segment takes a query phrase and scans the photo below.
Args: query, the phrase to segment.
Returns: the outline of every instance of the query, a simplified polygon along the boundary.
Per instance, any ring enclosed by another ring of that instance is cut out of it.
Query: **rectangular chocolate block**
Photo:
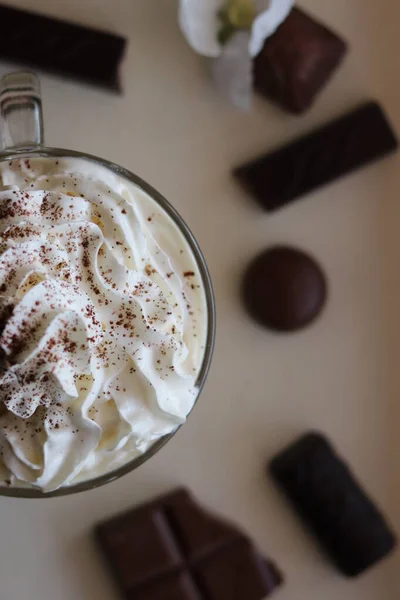
[[[396,547],[396,538],[382,515],[358,484],[348,467],[337,455],[331,445],[322,435],[310,432],[272,460],[269,467],[273,477],[288,497],[297,513],[317,537],[321,545],[341,572],[350,577],[357,576],[388,555]]]
[[[96,530],[96,538],[125,598],[135,600],[262,600],[271,594],[282,582],[282,577],[273,563],[263,558],[248,539],[236,527],[209,513],[199,506],[186,490],[178,490],[166,496],[137,508],[98,526]]]
[[[267,39],[261,52],[255,59],[254,64],[255,87],[262,94],[278,103],[292,113],[301,113],[309,109],[322,89],[342,62],[347,52],[347,44],[340,37],[299,8],[295,7],[273,35]]]
[[[398,148],[398,142],[380,106],[375,102],[369,102],[342,117],[287,145],[234,170],[234,174],[242,184],[267,211],[274,211],[322,186],[356,170],[393,152]]]
[[[125,50],[126,40],[122,37],[94,29],[77,25],[31,12],[17,9],[8,6],[0,5],[0,21],[1,25],[0,48],[0,59],[14,62],[24,66],[33,67],[98,85],[116,91],[120,91],[120,86],[118,69]]]

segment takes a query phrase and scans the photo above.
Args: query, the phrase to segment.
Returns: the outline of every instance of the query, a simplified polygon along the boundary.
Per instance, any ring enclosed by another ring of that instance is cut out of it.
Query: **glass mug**
[[[205,383],[209,370],[213,352],[215,336],[215,307],[213,291],[209,272],[203,255],[193,235],[181,217],[165,198],[141,178],[122,167],[100,158],[71,150],[45,147],[40,88],[39,80],[34,73],[18,72],[5,75],[0,82],[0,129],[1,141],[0,162],[23,158],[46,157],[80,158],[98,164],[134,184],[150,196],[176,225],[187,242],[198,267],[205,295],[207,315],[207,324],[206,341],[203,360],[196,383],[197,393],[196,402]],[[115,480],[140,466],[162,448],[173,436],[177,430],[156,441],[143,455],[134,458],[129,462],[101,476],[49,492],[44,492],[33,487],[12,487],[0,486],[0,495],[7,496],[35,498],[61,496],[92,489]]]

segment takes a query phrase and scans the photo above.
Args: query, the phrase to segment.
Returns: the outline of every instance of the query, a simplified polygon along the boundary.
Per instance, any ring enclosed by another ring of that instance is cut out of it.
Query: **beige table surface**
[[[264,473],[265,460],[309,427],[323,430],[336,442],[372,495],[380,502],[400,532],[400,310],[400,156],[394,157],[329,187],[270,217],[260,211],[229,178],[230,167],[301,133],[371,97],[381,100],[400,133],[400,10],[398,0],[304,0],[300,3],[348,37],[352,47],[348,60],[310,112],[302,118],[291,117],[260,99],[249,116],[237,112],[218,97],[209,83],[197,57],[191,53],[179,35],[175,19],[175,0],[16,0],[12,3],[123,33],[131,39],[123,71],[125,93],[121,98],[52,77],[42,77],[47,144],[77,149],[105,157],[134,170],[164,192],[191,225],[208,259],[215,286],[218,311],[218,339],[212,372],[200,402],[187,425],[161,453],[136,472],[106,487],[74,497],[43,501],[0,499],[0,600],[113,600],[118,597],[89,537],[95,522],[177,485],[186,484],[211,507],[237,520],[284,569],[288,583],[274,598],[282,600],[397,600],[400,596],[400,562],[398,553],[357,581],[346,581],[327,565]],[[238,283],[244,267],[257,251],[274,242],[288,242],[307,249],[319,258],[331,280],[330,300],[323,318],[306,332],[283,338],[258,329],[244,314],[238,296]],[[1,73],[9,68],[2,62]]]

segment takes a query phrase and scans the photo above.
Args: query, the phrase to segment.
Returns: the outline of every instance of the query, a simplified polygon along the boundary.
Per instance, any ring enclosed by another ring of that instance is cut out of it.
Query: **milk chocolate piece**
[[[347,44],[333,32],[325,27],[299,8],[293,8],[287,19],[283,22],[274,34],[267,39],[261,52],[255,59],[254,64],[255,85],[259,92],[280,104],[289,111],[300,114],[310,108],[318,93],[328,81],[345,57],[347,50]]]
[[[317,537],[321,545],[341,572],[350,577],[359,575],[389,554],[396,546],[395,536],[385,521],[383,516],[360,487],[348,467],[337,455],[327,439],[318,433],[309,433],[303,437],[275,458],[270,465],[271,473],[288,497],[298,514]]]
[[[312,191],[395,151],[398,146],[398,142],[380,106],[373,101],[361,106],[355,110],[306,136],[243,166],[236,169],[233,173],[243,185],[267,211],[273,211]]]
[[[282,246],[278,246],[269,249],[260,254],[249,266],[244,277],[242,291],[245,305],[250,315],[258,322],[272,330],[286,332],[298,330],[310,324],[320,313],[325,304],[327,293],[327,286],[324,274],[316,261],[306,254],[293,248]]]
[[[120,62],[123,56],[127,40],[119,36],[48,17],[32,12],[1,5],[0,10],[0,20],[2,32],[0,39],[0,58],[9,61],[25,66],[33,67],[98,85],[118,92],[120,88],[118,72]]]
[[[96,530],[97,540],[125,598],[134,600],[262,600],[274,591],[282,582],[282,576],[273,563],[264,559],[245,536],[234,526],[212,515],[199,506],[186,490],[178,490],[162,498],[144,505],[98,526]]]

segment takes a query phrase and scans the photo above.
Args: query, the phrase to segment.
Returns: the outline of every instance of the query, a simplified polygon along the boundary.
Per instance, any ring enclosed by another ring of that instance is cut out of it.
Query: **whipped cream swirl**
[[[31,485],[49,491],[106,473],[144,452],[159,438],[175,430],[191,410],[197,395],[196,380],[203,360],[207,323],[204,292],[196,263],[186,241],[176,226],[155,202],[139,188],[96,163],[67,157],[58,159],[39,158],[0,163],[3,190],[0,194],[0,479],[10,486]]]

